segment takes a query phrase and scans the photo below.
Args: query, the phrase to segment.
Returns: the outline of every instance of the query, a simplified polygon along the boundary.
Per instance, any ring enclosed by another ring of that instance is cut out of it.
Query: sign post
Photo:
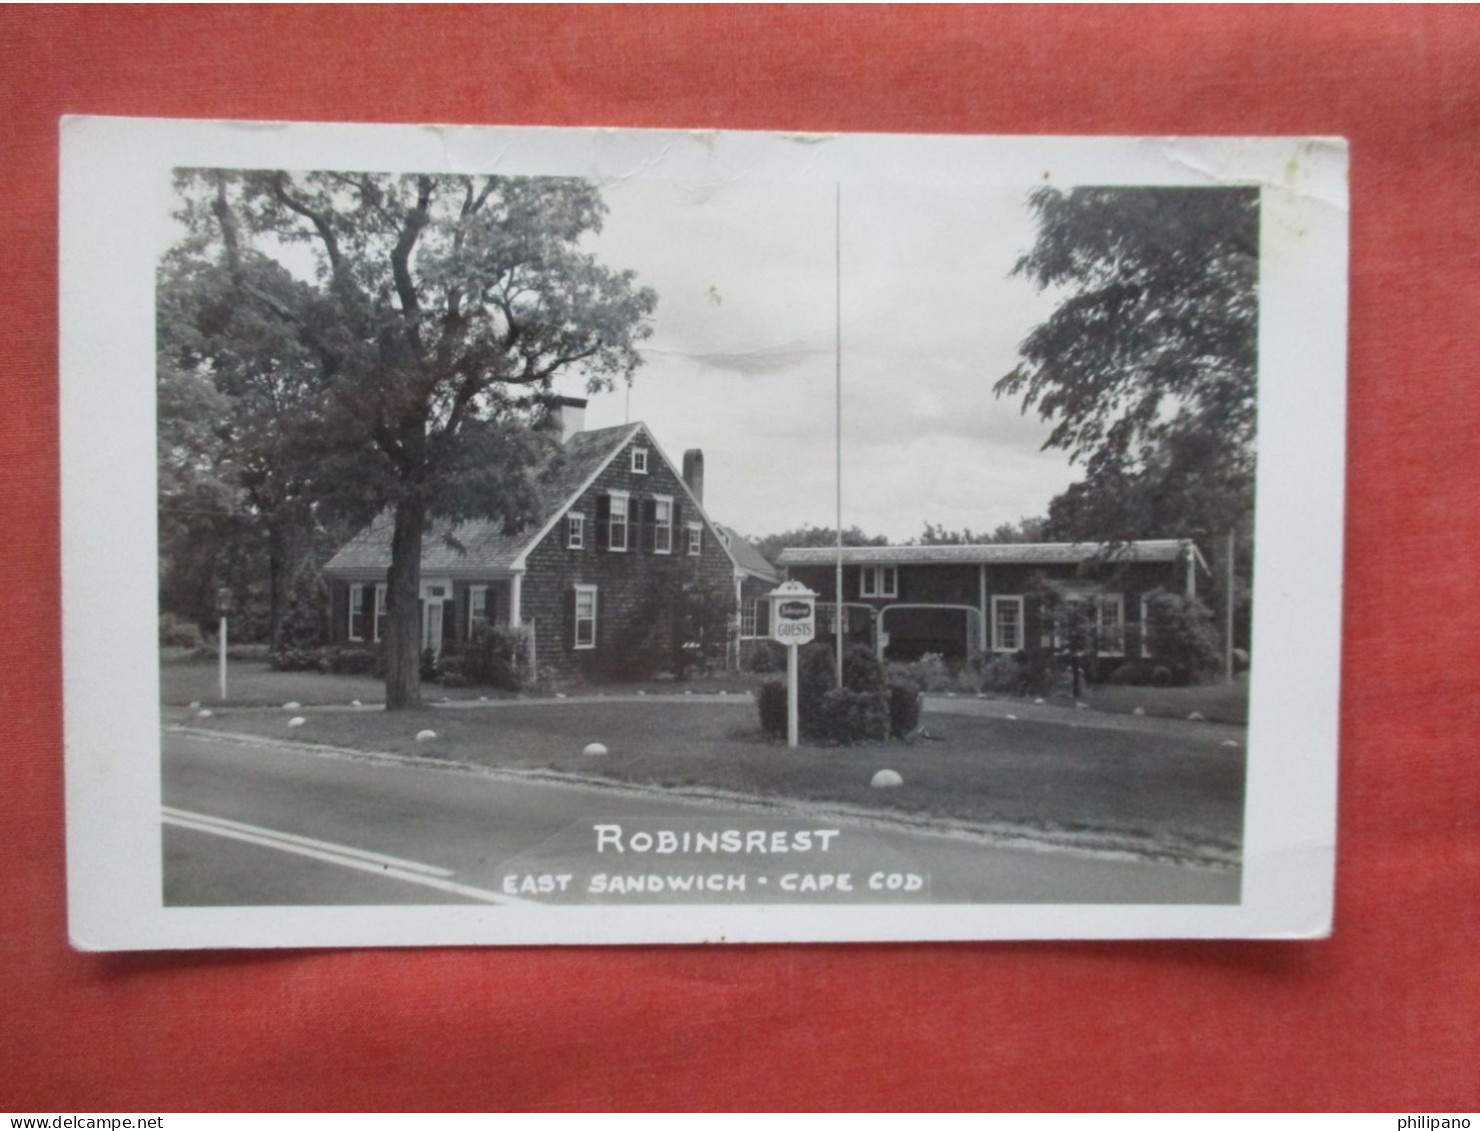
[[[798,647],[815,640],[815,601],[818,595],[797,581],[791,580],[783,583],[765,597],[771,602],[771,635],[773,640],[787,647],[788,661],[788,747],[798,747]]]
[[[223,587],[217,591],[216,608],[220,617],[218,643],[219,692],[221,700],[227,700],[227,669],[228,629],[227,616],[231,609],[232,593],[231,588]]]

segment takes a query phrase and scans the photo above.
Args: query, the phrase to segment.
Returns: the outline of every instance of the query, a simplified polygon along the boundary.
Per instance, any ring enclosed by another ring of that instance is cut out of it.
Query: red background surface
[[[9,9],[0,11],[0,285],[4,552],[0,660],[0,1109],[874,1107],[1463,1110],[1480,1108],[1480,792],[1475,479],[1480,467],[1480,15],[1468,8],[661,9]],[[1341,134],[1352,140],[1351,350],[1340,855],[1335,936],[1319,942],[462,950],[86,955],[68,949],[64,911],[56,440],[57,119],[63,113],[383,121],[994,133]]]

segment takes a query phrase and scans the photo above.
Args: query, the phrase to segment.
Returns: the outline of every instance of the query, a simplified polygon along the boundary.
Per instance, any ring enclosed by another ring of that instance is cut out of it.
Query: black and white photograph
[[[1323,934],[1329,927],[1334,841],[1342,458],[1346,150],[1330,140],[992,139],[77,121],[63,141],[63,430],[70,869],[75,942],[95,947]]]

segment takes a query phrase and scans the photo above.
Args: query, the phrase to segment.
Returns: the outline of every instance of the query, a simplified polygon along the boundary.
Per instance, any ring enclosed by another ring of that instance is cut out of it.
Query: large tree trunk
[[[420,595],[420,565],[425,517],[425,507],[419,502],[404,501],[396,505],[392,546],[392,558],[388,576],[387,597],[387,624],[385,644],[387,710],[395,710],[420,707],[421,604]]]

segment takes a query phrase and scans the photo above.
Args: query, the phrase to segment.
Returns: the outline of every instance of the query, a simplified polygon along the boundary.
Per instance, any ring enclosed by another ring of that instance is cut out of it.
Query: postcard
[[[1347,149],[1341,139],[898,136],[77,118],[61,122],[61,432],[68,878],[71,940],[79,949],[1198,937],[1311,938],[1329,933],[1334,897],[1347,304]]]

